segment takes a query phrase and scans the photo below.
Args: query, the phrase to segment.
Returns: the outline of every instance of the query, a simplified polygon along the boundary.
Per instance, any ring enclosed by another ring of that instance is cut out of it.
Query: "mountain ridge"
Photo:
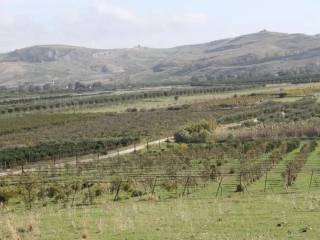
[[[180,46],[169,48],[150,48],[138,46],[133,48],[119,49],[96,49],[59,44],[34,46],[20,49],[0,55],[0,85],[12,87],[24,84],[42,85],[53,81],[60,86],[64,86],[68,83],[79,81],[85,83],[91,83],[96,81],[112,85],[122,84],[127,85],[153,85],[189,83],[191,78],[205,78],[209,81],[223,83],[225,79],[263,78],[268,75],[276,77],[283,72],[291,72],[298,74],[305,72],[320,73],[320,35],[292,34],[264,31],[260,32],[198,44]]]

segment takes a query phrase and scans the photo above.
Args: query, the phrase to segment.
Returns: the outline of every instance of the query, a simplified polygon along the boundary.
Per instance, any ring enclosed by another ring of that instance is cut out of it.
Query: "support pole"
[[[24,172],[24,164],[22,160],[21,167],[21,173],[23,176]]]
[[[312,183],[314,172],[314,170],[312,170],[312,171],[309,184],[309,191],[310,191]]]
[[[264,188],[264,192],[266,192],[267,184],[268,176],[268,172],[266,172],[265,181]]]
[[[216,197],[218,197],[219,191],[220,189],[221,191],[221,196],[222,194],[222,183],[223,179],[221,176],[219,183],[216,193]]]
[[[182,196],[184,196],[188,187],[189,183],[190,177],[188,177],[185,184],[184,189]]]
[[[154,181],[154,182],[151,194],[154,195],[157,182],[157,176]]]
[[[78,153],[76,151],[76,168],[78,168]]]
[[[78,183],[75,184],[74,192],[72,200],[71,207],[75,206],[74,205],[75,198],[78,190]]]
[[[118,201],[119,199],[119,194],[122,182],[121,180],[119,184],[120,185],[118,185],[114,199],[114,201]]]

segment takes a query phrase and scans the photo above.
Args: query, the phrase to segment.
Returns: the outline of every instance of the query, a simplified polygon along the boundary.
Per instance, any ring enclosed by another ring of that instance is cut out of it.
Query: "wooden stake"
[[[264,192],[266,192],[267,184],[268,176],[268,172],[266,172],[265,181],[264,188]]]
[[[310,191],[312,183],[314,172],[314,170],[312,170],[312,171],[309,184],[309,191]]]
[[[21,172],[23,176],[24,173],[24,163],[22,161],[21,168]]]
[[[76,151],[76,168],[78,168],[78,153]]]
[[[71,207],[73,207],[75,199],[76,194],[78,189],[78,183],[76,183],[73,196],[72,201]]]
[[[222,194],[222,182],[223,178],[221,176],[219,183],[216,193],[216,197],[218,197],[219,191],[220,189],[221,191],[221,196]]]
[[[121,180],[117,188],[116,194],[114,198],[114,201],[118,201],[119,199],[119,194],[122,182]]]
[[[186,181],[186,183],[184,187],[184,190],[182,195],[184,196],[186,191],[187,190],[190,178],[189,176]],[[188,192],[189,192],[189,191],[188,190]]]
[[[151,194],[154,195],[157,182],[157,176],[154,181],[154,182]]]

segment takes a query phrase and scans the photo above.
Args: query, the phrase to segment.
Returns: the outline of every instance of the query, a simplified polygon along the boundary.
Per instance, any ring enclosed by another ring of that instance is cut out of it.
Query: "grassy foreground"
[[[157,200],[143,201],[131,200],[115,203],[107,203],[103,205],[71,209],[63,209],[55,207],[49,207],[27,212],[23,211],[19,212],[2,211],[0,219],[0,239],[45,239],[49,240],[66,239],[203,239],[318,239],[320,232],[319,226],[320,220],[318,216],[320,208],[320,194],[264,195],[251,196],[244,194],[230,197],[218,198],[213,197],[203,198],[182,198],[165,201]]]

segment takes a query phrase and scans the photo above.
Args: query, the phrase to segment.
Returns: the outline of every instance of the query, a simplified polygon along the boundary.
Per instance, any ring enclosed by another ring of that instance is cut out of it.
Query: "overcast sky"
[[[255,32],[265,29],[280,32],[316,34],[320,32],[320,1],[314,0],[0,0],[0,53],[32,45],[49,44],[60,44],[77,45],[96,48],[115,48],[132,47],[138,44],[151,47],[168,47],[185,44],[198,43]]]

